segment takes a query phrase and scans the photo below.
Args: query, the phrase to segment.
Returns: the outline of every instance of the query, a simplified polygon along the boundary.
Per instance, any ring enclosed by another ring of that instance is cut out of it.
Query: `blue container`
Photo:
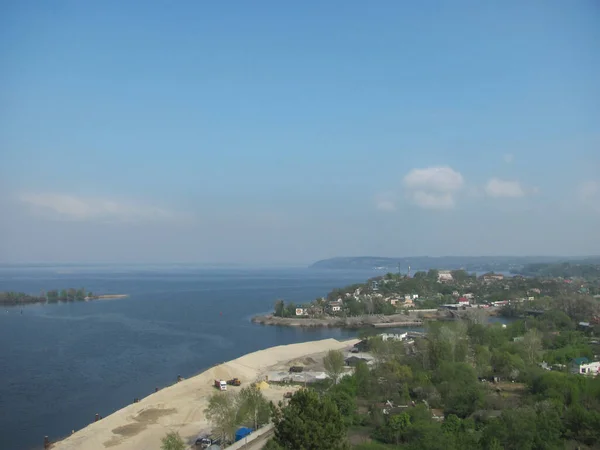
[[[253,430],[250,428],[246,427],[242,427],[238,429],[235,434],[235,440],[236,442],[244,438],[250,434],[251,434]]]

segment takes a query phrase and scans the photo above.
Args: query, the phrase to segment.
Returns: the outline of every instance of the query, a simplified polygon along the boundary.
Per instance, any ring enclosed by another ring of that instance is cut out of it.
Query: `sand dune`
[[[242,382],[242,386],[260,379],[270,370],[285,369],[286,362],[309,356],[314,359],[321,358],[328,350],[348,348],[358,340],[340,342],[334,339],[324,340],[274,347],[249,354],[229,362],[214,367],[198,375],[169,387],[165,388],[86,427],[52,446],[53,450],[138,450],[160,450],[160,440],[168,431],[178,431],[185,440],[192,444],[198,434],[210,429],[203,412],[207,405],[209,396],[215,391],[212,385],[214,379],[227,379],[238,377]],[[287,388],[272,386],[264,392],[268,399],[275,401],[280,400]],[[240,388],[229,388],[233,391]]]

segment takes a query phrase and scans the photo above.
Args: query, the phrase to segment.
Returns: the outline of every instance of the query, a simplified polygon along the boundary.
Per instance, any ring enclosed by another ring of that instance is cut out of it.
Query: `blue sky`
[[[303,262],[339,255],[377,255],[381,256],[531,254],[587,255],[600,253],[600,6],[594,0],[406,2],[383,1],[373,2],[202,2],[112,1],[0,2],[0,208],[0,259],[4,261],[227,262]]]

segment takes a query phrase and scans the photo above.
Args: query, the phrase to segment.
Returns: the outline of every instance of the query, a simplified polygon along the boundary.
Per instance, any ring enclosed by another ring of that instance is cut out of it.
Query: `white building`
[[[383,341],[392,340],[398,341],[402,341],[407,338],[407,333],[405,332],[406,333],[396,334],[388,333],[384,333],[380,335]]]
[[[592,376],[597,376],[600,372],[600,362],[590,362],[592,363],[574,364],[571,369],[572,373],[582,374]]]
[[[453,281],[453,277],[450,271],[444,271],[439,271],[438,274],[438,281],[441,282],[449,282]]]

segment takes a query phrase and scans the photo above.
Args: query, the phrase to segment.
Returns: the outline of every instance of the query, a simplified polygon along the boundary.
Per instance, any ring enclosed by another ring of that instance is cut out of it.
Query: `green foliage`
[[[278,444],[274,438],[270,439],[269,439],[265,445],[262,450],[282,450],[285,448]]]
[[[342,416],[347,426],[351,425],[354,421],[357,408],[356,399],[356,394],[350,390],[339,384],[326,395],[333,401]]]
[[[161,440],[161,450],[185,450],[187,447],[185,443],[181,437],[178,432],[171,432],[164,436]]]
[[[342,352],[338,350],[330,350],[324,358],[324,367],[325,371],[329,377],[333,380],[334,384],[337,384],[339,377],[343,373],[345,364],[344,356]]]
[[[269,403],[257,386],[251,385],[251,386],[242,388],[237,399],[238,405],[238,417],[247,425],[255,430],[269,422],[271,412]]]
[[[213,426],[213,432],[222,439],[227,442],[233,442],[235,435],[235,431],[237,427],[242,421],[242,415],[238,407],[236,396],[219,392],[214,394],[210,397],[208,406],[204,411],[207,418]]]
[[[564,447],[560,439],[562,427],[558,413],[554,410],[541,405],[537,408],[526,407],[515,409],[508,409],[503,412],[499,419],[493,421],[483,430],[482,443],[485,449],[499,444],[506,450],[537,449],[558,449]]]
[[[274,418],[275,430],[275,440],[282,448],[293,450],[313,449],[334,450],[348,448],[345,440],[346,428],[342,416],[335,403],[328,396],[322,397],[313,390],[301,389],[294,394],[287,406],[275,410]]]
[[[284,317],[285,311],[285,304],[283,300],[277,300],[275,303],[274,314],[275,316],[280,317]]]

